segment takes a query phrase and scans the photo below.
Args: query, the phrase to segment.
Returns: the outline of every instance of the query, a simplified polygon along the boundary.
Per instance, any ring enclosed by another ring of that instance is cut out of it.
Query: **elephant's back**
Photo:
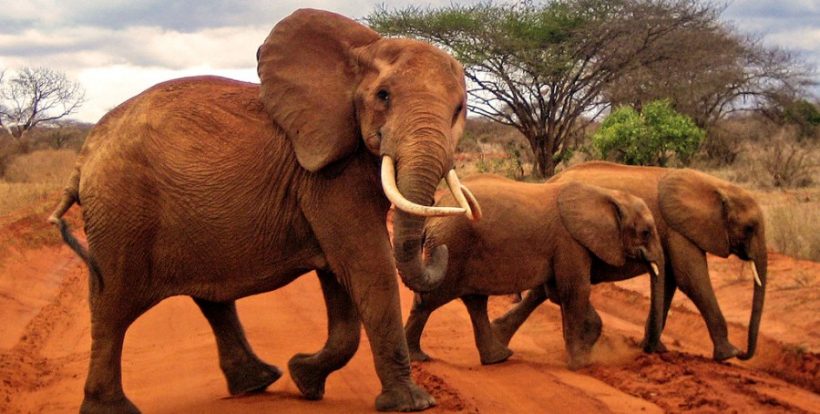
[[[236,135],[249,133],[271,124],[258,98],[259,85],[213,76],[201,76],[176,79],[155,85],[122,103],[102,117],[89,134],[81,152],[82,158],[91,158],[99,152],[116,152],[117,148],[152,145],[177,145],[200,132],[215,132],[219,130],[225,135],[225,126],[231,126]],[[162,136],[163,140],[156,140],[156,136]]]
[[[622,191],[640,198],[646,203],[653,215],[659,228],[665,226],[661,218],[658,200],[658,185],[663,177],[673,169],[655,167],[631,166],[605,162],[590,162],[571,167],[550,178],[549,183],[566,183],[572,181],[576,181],[609,189]]]

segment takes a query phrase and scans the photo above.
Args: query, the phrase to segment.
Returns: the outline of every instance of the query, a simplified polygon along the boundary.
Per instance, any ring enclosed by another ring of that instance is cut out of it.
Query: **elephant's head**
[[[453,158],[455,147],[463,131],[466,115],[466,92],[463,69],[455,59],[429,44],[415,40],[382,38],[378,33],[352,20],[330,12],[304,9],[297,11],[277,24],[257,52],[258,71],[261,81],[261,99],[275,124],[281,127],[291,142],[300,165],[310,172],[317,172],[332,163],[341,162],[354,152],[365,149],[382,160],[382,183],[385,193],[398,209],[394,222],[394,251],[399,271],[404,281],[412,290],[425,291],[434,288],[443,277],[447,261],[447,247],[442,245],[435,253],[426,267],[421,260],[421,244],[424,216],[466,214],[473,219],[472,210],[478,206],[469,193],[465,196],[453,169]],[[436,187],[444,176],[461,207],[431,207]]]
[[[754,355],[765,294],[767,275],[767,255],[764,222],[762,211],[750,194],[739,187],[702,173],[691,170],[679,170],[668,174],[659,182],[658,191],[659,205],[664,218],[670,227],[687,238],[704,251],[723,257],[733,254],[744,260],[751,261],[755,284],[752,309],[749,326],[748,345],[746,353],[739,356],[740,359],[749,359]]]
[[[557,199],[560,216],[563,224],[574,238],[588,249],[597,257],[612,266],[619,267],[624,265],[628,259],[645,262],[653,278],[657,278],[663,266],[663,254],[653,217],[649,209],[641,199],[620,191],[606,189],[577,182],[569,182],[561,189]]]

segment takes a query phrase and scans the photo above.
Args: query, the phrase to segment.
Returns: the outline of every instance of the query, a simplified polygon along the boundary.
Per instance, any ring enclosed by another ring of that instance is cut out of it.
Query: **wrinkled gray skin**
[[[694,302],[704,319],[714,346],[713,359],[720,361],[734,357],[744,360],[751,358],[755,352],[763,306],[767,276],[767,256],[764,221],[761,209],[749,193],[735,185],[693,170],[627,166],[603,162],[591,162],[572,167],[553,177],[550,182],[558,183],[577,181],[627,192],[643,199],[652,211],[663,247],[666,265],[663,320],[664,324],[674,294],[678,288]],[[709,277],[706,252],[725,258],[733,254],[744,260],[753,262],[757,268],[761,284],[755,284],[749,325],[747,349],[744,353],[729,342],[727,325],[717,302]],[[535,289],[527,294],[521,303],[493,322],[493,330],[505,345],[532,311],[547,298],[543,290]],[[628,268],[603,266],[592,270],[594,277],[616,277],[632,271]],[[657,350],[666,350],[662,342]]]
[[[51,219],[60,226],[65,240],[89,263],[92,350],[81,412],[136,412],[121,386],[121,353],[125,331],[137,317],[165,298],[175,295],[190,295],[203,312],[216,335],[220,364],[232,395],[261,391],[281,376],[280,370],[259,360],[246,340],[234,306],[235,299],[280,288],[306,272],[317,270],[324,294],[329,322],[327,344],[316,353],[295,355],[289,362],[290,376],[307,399],[321,399],[327,375],[345,365],[357,350],[362,322],[370,342],[382,390],[375,403],[378,410],[419,411],[435,404],[434,398],[411,381],[408,352],[402,329],[394,255],[411,264],[422,261],[413,243],[415,218],[399,213],[396,237],[404,247],[393,252],[384,220],[389,206],[381,187],[378,167],[383,154],[395,159],[398,188],[411,202],[430,206],[437,183],[452,166],[454,149],[463,129],[466,97],[462,67],[448,55],[426,43],[403,39],[387,39],[351,20],[335,14],[302,9],[278,23],[258,52],[261,86],[214,77],[185,78],[159,84],[117,107],[100,121],[89,136],[60,206]],[[87,251],[73,236],[59,217],[75,202],[81,205],[88,241]],[[403,278],[411,288],[430,288],[436,280]]]
[[[625,266],[635,269],[635,275],[648,272],[650,260],[663,269],[662,253],[651,213],[639,198],[624,193],[576,183],[560,184],[541,184],[521,183],[490,175],[470,177],[464,180],[481,204],[482,218],[476,223],[461,217],[428,218],[425,230],[425,248],[430,249],[446,243],[450,252],[450,261],[444,281],[434,290],[417,294],[405,330],[412,360],[426,360],[430,358],[421,350],[420,341],[425,324],[433,311],[456,298],[461,298],[469,313],[482,365],[505,361],[512,353],[492,332],[487,313],[487,295],[509,294],[532,288],[542,291],[547,286],[554,301],[561,305],[564,338],[571,369],[588,364],[589,354],[601,331],[601,320],[589,301],[590,285],[607,280],[593,277],[590,270],[602,264]],[[663,290],[663,275],[652,278],[653,304],[649,313],[648,337],[653,338],[649,346],[659,343]],[[439,201],[438,205],[454,205],[450,196]]]

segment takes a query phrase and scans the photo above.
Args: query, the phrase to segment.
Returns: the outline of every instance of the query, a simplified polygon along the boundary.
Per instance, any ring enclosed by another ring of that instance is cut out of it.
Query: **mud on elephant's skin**
[[[121,385],[121,353],[125,331],[137,317],[165,298],[175,295],[191,295],[215,333],[220,363],[231,394],[261,391],[281,376],[281,370],[258,359],[245,337],[233,303],[238,298],[279,288],[312,269],[318,273],[327,307],[330,337],[317,353],[295,355],[289,362],[290,376],[307,399],[322,399],[326,377],[346,364],[358,348],[361,323],[369,337],[382,390],[376,401],[377,410],[422,410],[435,404],[434,398],[411,381],[408,351],[403,333],[395,269],[398,263],[404,283],[416,290],[431,289],[441,280],[447,259],[446,246],[439,250],[436,263],[425,269],[419,250],[424,215],[471,215],[476,201],[464,195],[452,169],[454,149],[465,125],[465,83],[461,65],[447,54],[421,41],[384,38],[354,21],[332,13],[304,9],[294,13],[277,24],[257,53],[261,86],[215,77],[184,78],[156,85],[108,113],[89,134],[63,198],[50,220],[59,226],[65,240],[89,264],[92,349],[82,412],[136,412]],[[74,203],[82,205],[88,248],[77,241],[61,217]],[[430,208],[437,185],[444,176],[463,205],[447,209]],[[391,246],[384,220],[391,201],[403,210],[396,214],[395,251]]]
[[[432,311],[456,298],[461,298],[470,315],[481,362],[487,364],[505,361],[512,352],[492,334],[487,312],[487,296],[513,293],[532,288],[543,291],[546,285],[554,302],[561,304],[564,338],[571,368],[587,364],[590,351],[601,333],[601,320],[589,302],[590,286],[600,281],[590,278],[590,269],[600,261],[615,266],[633,266],[637,273],[662,272],[652,280],[655,302],[651,308],[647,336],[659,344],[663,286],[663,256],[651,213],[639,198],[624,193],[578,183],[546,184],[521,183],[494,176],[476,176],[464,181],[481,202],[482,216],[481,222],[473,222],[461,217],[428,219],[425,229],[425,246],[429,251],[445,243],[450,250],[450,264],[443,282],[433,291],[417,293],[405,329],[412,359],[419,360],[429,359],[420,346],[421,333]],[[453,205],[452,198],[446,196],[436,205]]]
[[[734,357],[749,360],[755,353],[764,300],[767,277],[767,255],[763,214],[760,207],[748,192],[733,184],[693,170],[627,166],[603,162],[591,162],[569,168],[549,180],[555,183],[578,181],[627,192],[643,199],[652,211],[662,243],[667,267],[664,300],[663,324],[666,318],[673,297],[678,287],[694,302],[706,323],[714,347],[713,358],[719,361]],[[709,277],[706,252],[722,257],[732,254],[751,263],[754,289],[748,335],[747,349],[744,353],[729,342],[726,322],[717,302]],[[533,291],[506,314],[492,323],[497,333],[507,342],[523,321],[547,297],[541,292]],[[617,277],[630,270],[617,267],[593,268],[594,277]]]

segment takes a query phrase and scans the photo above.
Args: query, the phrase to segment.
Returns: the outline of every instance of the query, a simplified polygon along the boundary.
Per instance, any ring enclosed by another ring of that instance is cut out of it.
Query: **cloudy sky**
[[[374,0],[206,0],[0,0],[0,69],[12,70],[29,66],[43,66],[63,71],[72,79],[80,82],[86,90],[86,103],[74,118],[95,123],[106,111],[155,83],[176,77],[204,74],[213,74],[249,81],[257,81],[255,69],[255,52],[274,24],[298,7],[310,7],[330,10],[355,18],[366,16],[378,4],[400,7],[421,2],[409,0],[392,1]],[[731,0],[722,17],[741,30],[761,34],[766,43],[790,48],[801,53],[805,60],[820,68],[820,0],[783,0],[778,2],[758,0]],[[425,4],[446,5],[451,0],[431,0]]]

